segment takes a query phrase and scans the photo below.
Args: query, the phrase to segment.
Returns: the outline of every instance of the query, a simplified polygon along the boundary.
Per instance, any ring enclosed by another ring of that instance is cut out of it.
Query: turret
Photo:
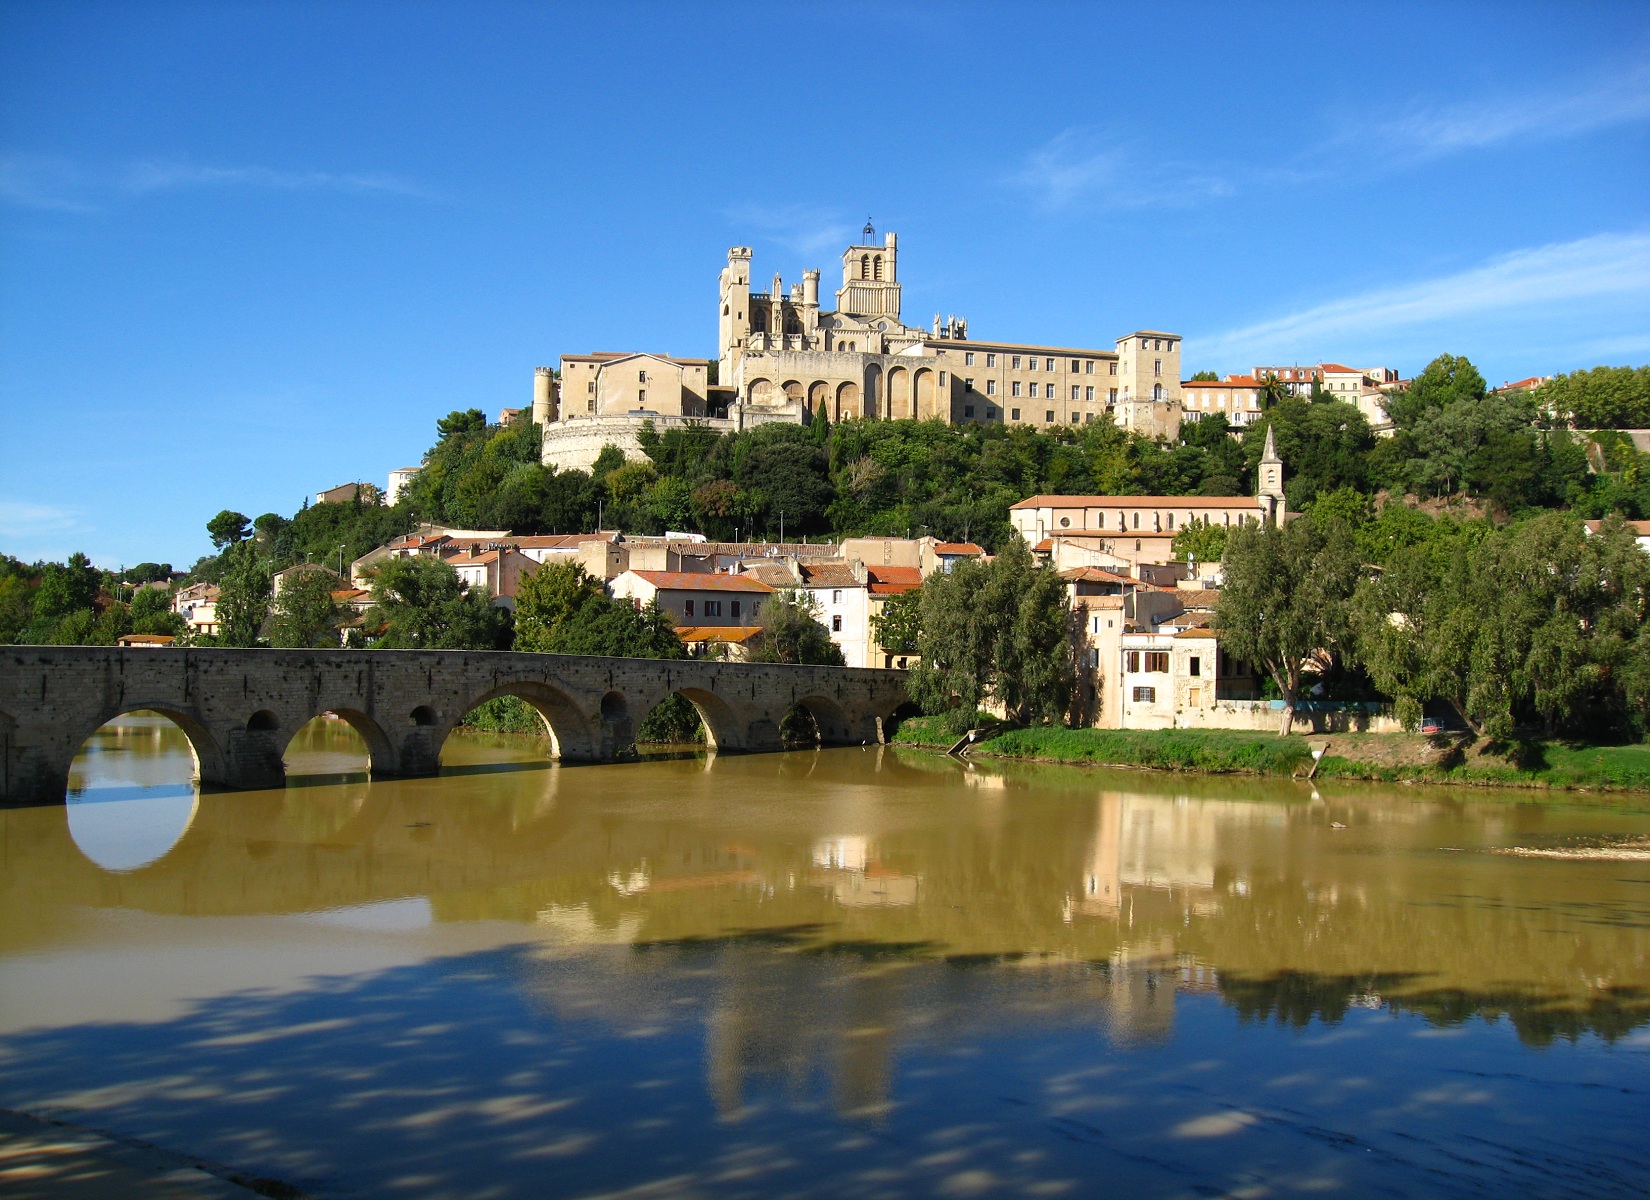
[[[750,270],[752,253],[750,248],[736,246],[729,249],[727,265],[720,275],[720,306],[718,348],[720,379],[732,380],[736,362],[741,357],[748,338],[750,326]]]
[[[547,425],[557,419],[556,399],[556,388],[553,369],[547,366],[535,367],[532,409],[532,420],[541,425]]]
[[[817,307],[819,300],[819,289],[820,271],[816,269],[804,270],[802,303],[806,305]]]

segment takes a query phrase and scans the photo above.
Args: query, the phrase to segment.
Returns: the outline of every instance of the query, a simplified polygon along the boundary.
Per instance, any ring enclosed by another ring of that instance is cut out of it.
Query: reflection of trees
[[[1650,1020],[1650,992],[1636,987],[1608,987],[1581,1002],[1570,996],[1508,986],[1484,991],[1425,987],[1423,977],[1402,974],[1322,975],[1298,971],[1281,971],[1262,978],[1222,972],[1219,977],[1219,991],[1245,1021],[1269,1021],[1303,1028],[1315,1020],[1338,1023],[1353,1006],[1419,1014],[1435,1025],[1456,1026],[1476,1017],[1493,1022],[1506,1015],[1524,1043],[1546,1046],[1560,1037],[1572,1041],[1589,1032],[1611,1043]]]

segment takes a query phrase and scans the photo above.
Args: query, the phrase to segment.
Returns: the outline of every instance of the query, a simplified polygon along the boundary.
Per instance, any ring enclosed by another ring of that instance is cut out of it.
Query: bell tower
[[[899,321],[901,305],[901,290],[897,278],[897,234],[888,232],[880,245],[876,243],[875,229],[868,218],[862,233],[861,244],[849,247],[843,254],[843,288],[837,292],[837,312],[856,317],[888,316]]]
[[[751,321],[750,306],[750,273],[752,252],[749,247],[736,246],[729,249],[727,265],[720,274],[720,304],[718,345],[719,377],[724,382],[731,381],[748,341]]]
[[[1257,469],[1257,499],[1266,523],[1280,525],[1286,520],[1286,502],[1282,484],[1283,464],[1276,450],[1273,428],[1269,424],[1262,456]]]

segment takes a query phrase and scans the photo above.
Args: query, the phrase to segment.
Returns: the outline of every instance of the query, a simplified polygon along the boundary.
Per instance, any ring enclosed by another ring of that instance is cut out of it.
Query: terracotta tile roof
[[[772,593],[777,589],[755,579],[739,575],[641,570],[628,572],[662,590]]]
[[[1259,502],[1252,497],[1151,496],[1107,495],[1036,495],[1012,505],[1011,510],[1046,508],[1112,507],[1119,508],[1142,507],[1210,508],[1233,507],[1259,508]],[[1063,530],[1060,536],[1068,536]]]
[[[755,579],[771,587],[778,589],[797,586],[797,579],[791,572],[788,564],[777,562],[761,562],[746,566],[741,573],[745,577]]]
[[[761,633],[761,626],[679,626],[674,630],[680,640],[686,643],[717,641],[739,644],[747,641]]]
[[[158,646],[171,645],[176,641],[173,635],[144,634],[139,633],[128,633],[120,636],[116,641],[121,645],[151,645]]]
[[[1636,532],[1639,537],[1650,536],[1650,520],[1629,520],[1624,522],[1628,527]],[[1583,522],[1584,526],[1590,533],[1597,534],[1602,529],[1603,520],[1591,520]]]
[[[1362,371],[1334,363],[1321,363],[1319,369],[1325,372],[1350,373],[1362,374]]]
[[[1203,627],[1185,629],[1173,636],[1177,639],[1216,639],[1217,635],[1214,630]]]
[[[1054,547],[1054,541],[1050,538],[1044,538],[1032,548],[1035,553],[1048,553],[1052,551]]]
[[[945,555],[963,555],[972,556],[985,554],[983,547],[970,542],[962,543],[935,543],[934,550],[936,554]]]
[[[1087,609],[1095,609],[1110,610],[1121,609],[1124,605],[1125,597],[1121,595],[1078,595],[1073,601],[1074,606]]]
[[[864,585],[857,579],[851,566],[845,563],[819,563],[817,564],[800,564],[799,568],[804,584],[816,587],[847,588],[857,588]]]
[[[1078,567],[1059,572],[1059,577],[1065,582],[1101,582],[1116,583],[1141,587],[1147,586],[1141,580],[1097,567]]]
[[[1187,609],[1212,609],[1217,605],[1220,594],[1219,589],[1195,589],[1186,588],[1175,590],[1176,596]]]
[[[890,566],[867,566],[870,592],[874,595],[894,595],[918,589],[923,584],[919,568]]]

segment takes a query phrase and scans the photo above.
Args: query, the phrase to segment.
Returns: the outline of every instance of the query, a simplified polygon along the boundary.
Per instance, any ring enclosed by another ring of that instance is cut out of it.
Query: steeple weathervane
[[[862,232],[862,245],[874,245],[875,231],[871,219],[868,215],[866,224]]]

